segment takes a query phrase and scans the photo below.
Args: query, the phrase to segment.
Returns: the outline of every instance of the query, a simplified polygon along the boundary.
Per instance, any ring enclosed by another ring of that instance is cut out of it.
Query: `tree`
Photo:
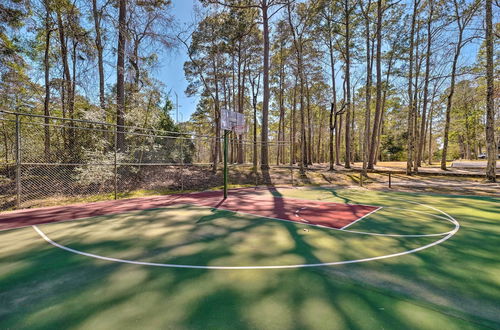
[[[454,17],[457,27],[458,36],[455,48],[450,77],[451,79],[449,90],[447,97],[445,125],[444,131],[443,144],[441,163],[441,169],[446,171],[447,167],[446,165],[448,146],[450,122],[453,98],[455,87],[457,67],[458,60],[462,49],[466,43],[471,41],[471,38],[464,40],[464,32],[468,25],[471,21],[478,7],[479,2],[475,1],[470,4],[465,4],[457,0],[453,0],[454,13]]]
[[[415,34],[417,17],[420,0],[413,0],[413,10],[411,22],[410,42],[409,55],[409,63],[408,86],[408,118],[407,122],[408,124],[407,128],[408,136],[407,159],[406,174],[411,175],[413,166],[414,142],[414,121],[416,109],[414,107],[413,80],[414,51],[415,43]]]
[[[102,41],[101,30],[102,23],[103,13],[107,5],[104,5],[100,8],[98,8],[97,0],[92,0],[92,13],[94,22],[95,40],[95,44],[97,52],[98,64],[99,86],[99,98],[101,110],[106,111],[105,98],[105,85],[104,66],[103,51],[104,49]]]
[[[364,129],[363,152],[363,166],[362,166],[364,175],[366,176],[367,164],[369,167],[370,149],[371,111],[371,102],[372,80],[372,72],[373,60],[371,46],[371,7],[372,1],[368,0],[365,10],[362,0],[358,3],[365,22],[365,41],[366,63],[366,71],[365,94],[365,116]]]
[[[260,10],[262,20],[261,22],[263,27],[262,31],[263,49],[263,99],[262,104],[261,137],[261,169],[266,170],[269,168],[269,150],[268,146],[269,134],[269,107],[270,93],[269,74],[270,68],[269,64],[270,44],[270,35],[269,20],[283,7],[290,1],[270,0],[253,0],[248,3],[250,4],[240,4],[236,1],[229,0],[225,1],[213,0],[205,0],[207,3],[218,4],[229,7],[241,9],[249,9],[256,8]],[[281,6],[275,11],[270,14],[270,9],[276,6]]]
[[[372,133],[367,168],[373,169],[378,148],[378,138],[382,117],[383,109],[382,88],[383,90],[382,81],[382,70],[381,66],[382,52],[381,53],[382,45],[382,21],[384,12],[387,8],[382,8],[382,0],[377,0],[377,17],[376,38],[377,42],[376,55],[376,98],[375,113]]]
[[[130,41],[129,52],[127,58],[133,72],[131,88],[132,93],[137,93],[148,78],[147,71],[142,68],[148,65],[152,66],[155,62],[157,55],[155,47],[160,44],[164,50],[171,47],[174,39],[170,34],[172,22],[172,18],[169,13],[171,2],[170,0],[156,0],[154,1],[144,1],[130,2],[127,10],[128,14],[127,27],[127,35]]]
[[[450,139],[454,141],[456,146],[458,146],[458,151],[460,158],[469,159],[477,159],[481,143],[479,135],[483,128],[482,120],[484,113],[484,102],[480,95],[485,93],[481,91],[482,87],[478,85],[472,80],[462,80],[456,84],[450,127]]]
[[[339,110],[337,105],[336,70],[337,57],[336,54],[338,50],[336,46],[338,42],[337,38],[340,32],[339,24],[337,17],[340,13],[340,7],[333,2],[324,0],[319,4],[319,16],[320,16],[318,33],[322,36],[328,50],[328,58],[330,66],[330,72],[332,99],[331,98],[329,121],[329,170],[334,171],[334,164],[339,164],[340,144],[338,137],[340,137],[339,129],[341,125],[339,125],[339,117],[345,112],[345,107],[343,107]]]
[[[49,162],[51,157],[50,130],[49,122],[50,110],[51,89],[50,82],[50,56],[51,34],[53,31],[53,26],[51,14],[51,4],[50,0],[44,0],[43,5],[44,5],[45,13],[44,23],[45,29],[44,62],[44,83],[45,87],[44,106],[44,115],[46,116],[44,119],[45,126],[44,129],[44,149],[46,161]]]
[[[188,46],[188,39],[182,39],[179,35],[179,40],[184,44],[188,51],[188,56],[191,61],[184,63],[184,69],[186,77],[190,83],[187,89],[187,94],[191,94],[198,93],[202,95],[209,96],[213,102],[213,113],[215,137],[212,156],[213,164],[212,170],[216,172],[221,151],[220,144],[221,128],[220,121],[221,105],[222,101],[221,92],[225,87],[222,80],[227,69],[224,59],[225,53],[227,49],[224,38],[225,32],[225,27],[223,23],[228,17],[223,13],[215,13],[204,18],[198,25],[196,31],[191,34],[190,43]]]
[[[428,0],[427,34],[427,45],[425,59],[426,64],[425,71],[424,82],[422,113],[421,124],[418,144],[416,158],[414,166],[416,172],[421,165],[421,162],[423,153],[425,137],[426,137],[425,130],[427,112],[430,71],[431,64],[430,61],[432,41],[432,37],[433,37],[431,28],[433,19],[434,11],[434,0]]]
[[[345,92],[346,107],[345,138],[345,157],[344,164],[345,168],[351,168],[351,79],[350,67],[351,65],[351,40],[350,29],[351,13],[355,7],[350,6],[350,0],[344,0],[343,4],[344,6],[344,14],[345,36],[344,34],[345,40],[344,56],[345,62],[345,85],[346,83]]]
[[[251,101],[253,112],[253,145],[253,171],[256,172],[258,164],[258,155],[257,132],[257,128],[258,124],[257,121],[257,108],[258,102],[257,100],[260,88],[261,72],[259,69],[255,70],[249,70],[249,81],[251,88]],[[253,75],[251,72],[253,71]]]
[[[126,28],[127,0],[119,0],[118,36],[117,55],[117,68],[116,75],[117,73],[116,114],[116,148],[119,150],[123,150],[125,146],[124,126],[125,122],[124,120],[125,110],[125,58],[126,36],[127,33]]]
[[[301,152],[300,173],[303,174],[308,163],[307,140],[305,122],[305,88],[307,84],[304,72],[304,35],[310,24],[311,13],[312,11],[310,7],[306,7],[308,4],[301,4],[298,6],[302,6],[302,15],[296,15],[299,17],[292,17],[293,7],[290,2],[287,7],[288,21],[292,34],[297,63],[297,69],[299,81],[300,107],[301,135],[300,133]]]
[[[29,15],[29,5],[28,1],[6,0],[0,3],[0,61],[0,73],[4,73],[10,69],[12,69],[15,62],[20,63],[22,59],[19,46],[13,38],[8,34],[13,30],[20,28],[25,24],[24,19]]]
[[[328,163],[331,170],[342,164],[347,168],[362,160],[364,171],[373,168],[378,160],[405,160],[408,173],[415,173],[425,159],[459,157],[474,158],[486,150],[494,158],[498,141],[494,82],[496,54],[491,55],[495,39],[494,13],[475,16],[480,0],[426,1],[340,0],[201,0],[205,6],[191,34],[181,33],[178,40],[186,47],[189,59],[183,67],[189,84],[185,94],[201,97],[196,112],[186,125],[174,125],[162,109],[166,92],[154,73],[161,52],[172,48],[170,0],[139,1],[115,0],[72,1],[68,0],[5,0],[0,5],[0,104],[3,109],[46,115],[44,126],[32,148],[39,157],[48,161],[70,161],[89,154],[80,150],[95,138],[75,127],[83,124],[68,119],[88,119],[117,124],[116,145],[125,157],[148,156],[148,151],[140,152],[142,138],[125,138],[125,133],[136,130],[128,124],[157,129],[188,130],[194,134],[210,135],[203,162],[212,162],[215,172],[222,157],[220,111],[225,107],[247,115],[253,126],[248,134],[230,135],[230,160],[241,164],[252,158],[255,172],[258,164],[265,171],[271,161],[283,165],[290,150],[290,165],[299,164],[303,173],[309,164]],[[467,44],[479,36],[477,26],[484,19],[493,21],[486,28],[486,42],[480,45],[475,63]],[[0,144],[12,156],[14,125],[2,122],[3,139]],[[113,144],[110,134],[103,134],[98,150],[102,159],[107,159]],[[117,84],[108,92],[105,79],[115,71]],[[54,126],[48,115],[65,117],[66,124]],[[493,178],[494,160],[489,159],[488,180]],[[107,60],[116,55],[116,67]]]
[[[494,91],[493,58],[493,31],[492,20],[493,22],[492,13],[492,0],[485,0],[485,22],[486,28],[485,32],[486,44],[486,77],[487,83],[486,106],[486,137],[488,160],[486,171],[486,179],[491,182],[496,182],[496,160],[498,151],[496,143],[494,130],[495,124]]]

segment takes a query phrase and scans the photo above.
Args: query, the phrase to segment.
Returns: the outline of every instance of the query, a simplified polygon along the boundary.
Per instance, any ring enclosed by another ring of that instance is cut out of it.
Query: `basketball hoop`
[[[239,135],[243,134],[246,130],[245,119],[244,114],[224,109],[221,109],[221,129],[228,131],[232,131]]]
[[[227,198],[228,193],[227,190],[228,182],[227,184],[228,170],[227,164],[228,144],[228,136],[231,131],[238,135],[243,135],[246,131],[245,119],[244,114],[238,112],[232,111],[225,109],[221,109],[220,126],[221,129],[224,130],[224,168],[223,172],[224,192],[224,199]]]

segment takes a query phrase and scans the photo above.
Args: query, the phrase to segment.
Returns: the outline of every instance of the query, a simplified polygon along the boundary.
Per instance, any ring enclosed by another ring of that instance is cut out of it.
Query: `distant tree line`
[[[416,173],[424,163],[438,162],[446,170],[448,160],[457,158],[476,159],[482,154],[488,154],[487,178],[494,182],[499,133],[498,88],[500,53],[497,47],[500,33],[499,4],[491,0],[407,0],[403,1],[373,0],[200,0],[201,7],[196,10],[196,22],[189,28],[176,26],[170,0],[72,0],[5,0],[0,5],[0,105],[2,109],[64,117],[99,120],[117,125],[117,149],[127,150],[126,126],[177,129],[165,110],[168,87],[152,76],[160,54],[177,47],[189,56],[183,68],[189,84],[186,93],[200,98],[197,108],[182,130],[217,137],[209,147],[214,172],[222,156],[220,118],[221,108],[230,109],[248,115],[249,131],[232,139],[233,160],[238,163],[251,162],[265,170],[272,164],[297,164],[303,173],[313,163],[327,163],[332,171],[339,166],[350,168],[355,161],[362,162],[363,170],[373,169],[378,161],[406,160],[408,174]],[[49,161],[54,154],[51,128],[46,124],[43,138],[44,154]],[[64,146],[71,151],[80,137],[69,126],[62,135]]]

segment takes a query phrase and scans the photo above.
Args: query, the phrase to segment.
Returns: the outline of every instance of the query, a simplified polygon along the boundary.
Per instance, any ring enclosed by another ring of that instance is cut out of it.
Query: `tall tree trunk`
[[[52,31],[50,21],[50,5],[49,0],[44,0],[45,12],[45,39],[44,62],[44,84],[45,88],[44,107],[44,115],[46,116],[44,119],[44,147],[45,161],[50,162],[51,147],[50,136],[49,118],[50,114],[50,96],[51,98],[50,89],[50,36]]]
[[[218,100],[214,102],[214,110],[215,128],[214,126],[215,131],[215,135],[214,148],[213,156],[212,173],[216,173],[218,169],[218,164],[220,156],[221,150],[221,132],[220,107],[220,103]]]
[[[139,48],[140,42],[138,37],[134,37],[133,39],[132,48],[132,55],[130,59],[129,58],[129,62],[133,68],[134,74],[132,91],[135,93],[139,92],[140,77],[139,56]]]
[[[304,93],[305,95],[304,87],[305,83],[306,83],[303,70],[303,63],[302,44],[301,40],[298,40],[295,29],[292,22],[291,14],[292,10],[289,2],[288,11],[288,20],[289,24],[292,34],[297,63],[297,71],[300,84],[299,90],[300,96],[300,114],[301,132],[300,137],[301,155],[299,165],[301,175],[305,174],[305,167],[308,165],[307,148],[306,129],[305,124],[305,120]]]
[[[496,160],[498,151],[494,134],[495,122],[494,124],[495,114],[493,93],[494,91],[494,81],[493,58],[493,47],[492,4],[492,0],[486,0],[485,22],[486,26],[486,74],[487,84],[486,107],[486,138],[488,159],[486,171],[486,179],[491,182],[496,182]]]
[[[382,0],[377,0],[377,22],[376,37],[377,41],[376,56],[376,101],[374,121],[373,130],[371,138],[371,143],[369,156],[368,163],[368,168],[373,170],[376,157],[377,156],[378,144],[377,142],[381,123],[383,109],[382,90],[382,74],[381,63],[382,29],[382,18],[383,14],[382,5]]]
[[[429,8],[427,23],[427,46],[425,58],[426,58],[426,65],[424,81],[423,102],[421,123],[419,139],[418,149],[416,161],[416,167],[420,167],[422,159],[424,146],[425,136],[426,138],[425,129],[427,112],[428,98],[428,90],[430,70],[430,59],[432,40],[432,33],[431,28],[434,8],[433,4],[433,0],[428,0]]]
[[[415,112],[413,98],[413,73],[414,51],[414,46],[415,28],[417,15],[417,11],[420,0],[414,0],[413,5],[413,10],[411,27],[410,40],[409,68],[408,85],[408,96],[409,100],[408,107],[408,125],[407,129],[408,134],[407,161],[406,174],[411,176],[413,165],[414,141],[414,118]]]
[[[336,90],[335,67],[335,63],[333,51],[334,51],[332,37],[330,32],[329,35],[329,50],[331,70],[332,88],[332,99],[329,120],[329,170],[332,171],[334,170],[334,132],[337,120],[337,107]]]
[[[413,109],[414,110],[413,117],[414,121],[413,128],[413,139],[414,143],[413,154],[413,173],[418,173],[418,167],[416,162],[417,154],[419,146],[418,147],[419,138],[418,121],[420,113],[419,111],[420,107],[419,92],[419,88],[418,90],[422,60],[424,60],[420,58],[419,45],[420,47],[420,25],[417,21],[416,43],[415,46],[415,80],[414,84]]]
[[[266,170],[269,168],[268,151],[268,128],[269,106],[270,93],[269,88],[269,53],[270,49],[269,42],[269,29],[268,6],[268,0],[262,0],[262,7],[261,5],[263,24],[263,93],[262,114],[261,137],[261,169]]]
[[[99,98],[101,110],[105,111],[105,79],[104,75],[103,52],[103,48],[101,34],[101,26],[100,24],[102,16],[100,12],[97,7],[97,0],[92,0],[93,17],[94,21],[95,38],[95,42],[97,53],[98,64],[99,86]]]
[[[343,118],[343,114],[340,114],[335,120],[334,124],[335,128],[335,137],[336,143],[335,147],[336,151],[335,152],[335,163],[337,166],[341,165],[340,158],[341,151],[342,137]]]
[[[381,112],[380,118],[378,126],[377,136],[376,143],[376,155],[374,159],[374,164],[375,166],[380,158],[380,139],[383,129],[383,123],[385,111],[385,107],[387,96],[387,91],[389,84],[389,79],[392,73],[393,60],[394,56],[394,52],[391,52],[388,61],[385,82],[385,86],[383,89],[382,97]]]
[[[425,161],[425,151],[430,150],[428,146],[428,141],[430,144],[430,140],[427,140],[427,136],[430,128],[431,126],[433,105],[433,101],[435,96],[435,87],[434,89],[431,98],[430,108],[427,115],[424,132],[423,131],[424,138],[424,142],[421,161]],[[428,153],[429,158],[427,156],[428,162],[427,162],[429,165],[430,157],[430,153]]]
[[[237,102],[238,112],[243,114],[243,103],[244,97],[243,93],[244,89],[244,82],[245,76],[242,77],[242,64],[241,57],[242,57],[241,50],[241,40],[238,45],[238,50],[237,73]],[[240,165],[244,162],[243,139],[243,135],[240,135],[236,138],[238,139],[237,150],[237,161]],[[246,60],[243,66],[243,72],[246,68]]]
[[[305,77],[306,100],[307,118],[307,126],[306,124],[307,130],[307,136],[306,141],[309,143],[306,143],[306,147],[307,159],[306,166],[308,165],[312,165],[312,136],[311,117],[310,102],[309,83],[308,76],[303,74]]]
[[[432,134],[433,114],[433,108],[434,108],[433,104],[431,104],[429,112],[429,126],[428,130],[429,134],[428,147],[428,165],[432,165]]]
[[[329,117],[329,171],[333,171],[334,169],[334,127],[335,107],[334,102],[331,102],[331,105]]]
[[[70,114],[70,117],[72,117],[74,105],[72,101],[72,95],[71,76],[69,68],[68,58],[67,39],[65,32],[65,26],[62,19],[62,14],[59,8],[56,12],[57,17],[59,34],[60,44],[61,57],[63,66],[63,92],[60,99],[63,99],[63,112],[66,112],[65,106],[67,106],[67,109]],[[66,137],[68,143],[67,147],[70,154],[73,152],[73,146],[72,131],[71,127],[68,131],[68,135],[70,135]],[[68,125],[72,126],[73,122]]]
[[[361,148],[361,141],[360,139],[360,143],[356,144],[356,133],[355,129],[356,115],[355,108],[356,110],[356,103],[354,99],[352,100],[351,117],[350,130],[351,134],[350,136],[351,158],[351,166],[357,158],[361,158],[358,156],[361,154],[360,150],[357,154],[356,152],[356,145],[360,146]],[[355,86],[353,86],[352,89],[351,95],[355,95]]]
[[[285,77],[283,55],[283,48],[280,44],[280,50],[279,73],[279,90],[278,94],[279,112],[278,135],[277,148],[277,160],[276,162],[278,166],[283,158],[283,155],[284,125],[285,120],[284,115],[285,115],[284,102],[284,91],[283,93],[284,85],[284,81]]]
[[[366,170],[369,165],[370,147],[370,140],[371,118],[371,99],[372,77],[372,64],[370,32],[370,14],[371,0],[368,1],[366,12],[363,8],[361,1],[360,3],[360,7],[364,17],[365,23],[365,37],[366,59],[366,73],[365,96],[365,117],[364,128],[363,151],[363,160],[362,167],[364,175],[367,174]]]
[[[305,113],[304,100],[304,83],[302,70],[301,69],[299,74],[300,78],[300,111],[301,133],[300,144],[301,148],[300,167],[300,173],[303,174],[305,173],[305,168],[308,162],[307,157],[307,146],[305,122],[305,116],[304,111]]]
[[[318,125],[318,132],[317,143],[316,147],[317,147],[315,159],[316,163],[321,163],[323,162],[322,151],[322,131],[323,133],[322,125]],[[323,121],[323,117],[324,113],[320,111],[319,116],[319,122],[322,123]]]
[[[253,168],[256,173],[257,170],[258,160],[258,156],[257,135],[257,104],[256,95],[252,98],[254,99],[253,104]]]
[[[219,159],[222,159],[221,136],[221,109],[220,102],[221,104],[220,95],[219,84],[218,67],[218,63],[217,58],[214,57],[212,61],[212,69],[214,73],[214,81],[215,87],[214,96],[215,126],[215,143],[214,156],[212,170],[213,173],[216,173],[218,168]],[[225,82],[222,82],[224,88],[225,90]],[[224,97],[225,100],[225,94]]]
[[[125,55],[126,33],[126,6],[127,0],[119,0],[119,18],[117,54],[117,103],[116,120],[117,130],[116,134],[117,148],[119,150],[123,150],[125,146],[124,126],[125,100],[124,80],[125,68]]]
[[[73,39],[72,60],[72,79],[71,85],[72,87],[70,96],[69,94],[70,101],[69,114],[71,119],[75,119],[74,114],[75,95],[76,89],[76,75],[77,61],[77,57],[78,41],[75,39]],[[76,143],[76,133],[74,128],[71,128],[69,132],[70,134],[69,145],[70,143],[70,150],[73,150],[74,146]],[[73,122],[71,126],[75,126]]]
[[[461,22],[461,18],[458,12],[458,7],[457,0],[455,0],[456,21],[458,26],[458,39],[453,60],[451,75],[451,79],[449,93],[447,97],[446,114],[445,121],[442,156],[440,166],[442,170],[446,170],[447,168],[446,162],[447,158],[448,145],[449,139],[449,134],[451,115],[451,111],[454,92],[455,88],[456,70],[459,57],[462,46],[463,33],[465,26]]]
[[[257,134],[257,98],[259,93],[260,77],[260,73],[256,78],[253,77],[249,77],[251,88],[252,97],[253,117],[253,170],[255,174],[257,172],[258,158]],[[255,80],[257,79],[257,83]]]
[[[350,11],[349,4],[348,0],[344,0],[345,22],[345,62],[346,100],[346,108],[345,131],[345,168],[351,168],[351,102],[351,98],[350,75]]]
[[[296,107],[297,101],[296,103],[297,85],[297,76],[295,76],[294,86],[293,88],[292,107],[291,122],[292,120],[291,127],[291,132],[290,136],[291,144],[291,165],[297,164],[296,163],[296,111]]]
[[[247,72],[249,58],[245,58],[245,61],[243,67],[242,77],[241,88],[240,105],[241,113],[244,113],[244,106],[246,86],[246,81],[247,77],[245,74],[246,70]],[[246,140],[248,135],[247,130],[248,126],[245,120],[245,132],[244,134],[240,136],[240,140],[242,156],[241,161],[242,164],[246,162],[247,158],[247,145]]]

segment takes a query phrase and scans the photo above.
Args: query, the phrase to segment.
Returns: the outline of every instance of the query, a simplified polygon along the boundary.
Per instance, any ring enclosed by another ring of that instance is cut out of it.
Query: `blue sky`
[[[191,113],[195,110],[198,99],[197,97],[187,97],[184,92],[188,84],[184,76],[183,65],[188,58],[184,46],[179,46],[179,49],[161,54],[160,60],[160,67],[157,73],[157,78],[167,86],[167,91],[171,90],[171,98],[175,104],[175,91],[178,95],[179,111],[179,121],[188,120]],[[194,22],[193,12],[194,13],[193,7],[197,0],[172,0],[173,8],[172,12],[178,24],[182,25]],[[172,114],[175,120],[175,110]]]

